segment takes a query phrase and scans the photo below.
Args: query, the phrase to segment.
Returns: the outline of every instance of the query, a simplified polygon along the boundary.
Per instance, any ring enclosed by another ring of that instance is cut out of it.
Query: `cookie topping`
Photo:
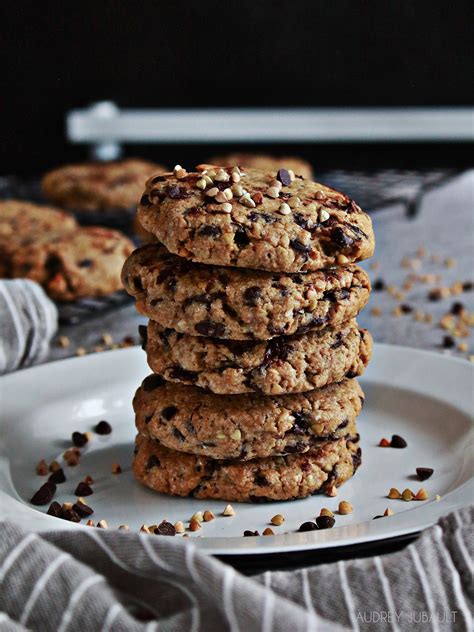
[[[277,173],[277,178],[281,183],[284,186],[290,186],[292,182],[292,179],[290,173],[285,169],[279,169]]]

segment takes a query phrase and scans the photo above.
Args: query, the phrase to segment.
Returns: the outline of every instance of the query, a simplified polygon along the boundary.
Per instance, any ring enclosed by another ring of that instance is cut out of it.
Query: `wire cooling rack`
[[[362,171],[330,170],[318,172],[318,180],[346,194],[357,201],[360,206],[370,212],[379,211],[392,203],[400,203],[405,206],[407,217],[417,215],[423,195],[457,175],[458,171],[454,169],[433,169],[420,171],[392,169],[385,169],[377,171]],[[90,299],[82,299],[72,303],[58,304],[60,324],[77,324],[89,319],[95,318],[132,302],[131,298],[124,292],[118,292],[108,296]],[[44,203],[38,179],[23,179],[12,176],[0,177],[0,199],[16,198],[39,203]],[[104,217],[98,213],[92,213],[87,216],[87,224],[104,224],[125,231],[131,238],[131,217],[127,214],[127,221],[113,214]],[[85,218],[78,216],[79,222]]]

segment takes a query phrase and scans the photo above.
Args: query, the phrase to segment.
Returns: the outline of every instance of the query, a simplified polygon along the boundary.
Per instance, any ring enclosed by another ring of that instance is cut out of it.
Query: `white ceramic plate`
[[[359,430],[362,437],[363,463],[356,476],[339,490],[339,497],[314,496],[303,500],[252,505],[234,503],[236,515],[230,518],[219,516],[226,502],[169,497],[154,493],[135,482],[130,471],[135,431],[131,402],[135,390],[143,377],[149,373],[143,352],[137,347],[66,360],[19,372],[0,379],[0,517],[18,521],[30,529],[41,530],[88,528],[45,515],[46,508],[35,508],[27,501],[46,479],[35,475],[35,465],[41,458],[57,460],[69,445],[72,431],[88,431],[101,419],[109,420],[113,428],[112,435],[93,438],[78,467],[65,467],[67,481],[58,487],[56,501],[71,501],[76,484],[89,473],[95,479],[94,494],[87,499],[95,511],[93,520],[106,519],[111,529],[125,522],[135,531],[143,524],[159,523],[162,519],[187,521],[196,510],[212,509],[217,518],[190,536],[199,547],[216,554],[272,553],[358,544],[414,533],[434,523],[441,516],[473,500],[472,421],[473,367],[466,361],[412,349],[379,344],[362,382],[366,395],[366,405],[359,421]],[[314,520],[324,505],[335,512],[340,499],[350,500],[354,508],[352,515],[336,516],[336,526],[331,530],[303,533],[295,532],[303,521]],[[408,502],[386,499],[390,487],[418,489],[423,486],[429,491],[429,501]],[[262,531],[277,512],[287,517],[284,526],[271,528],[278,534],[274,537],[241,537],[245,529]],[[407,449],[377,448],[380,437],[389,437],[399,433],[408,443]],[[422,483],[417,480],[414,470],[421,466],[434,468],[434,476]],[[390,506],[396,514],[376,521],[372,517],[383,513]],[[121,463],[123,474],[111,475],[111,464]]]

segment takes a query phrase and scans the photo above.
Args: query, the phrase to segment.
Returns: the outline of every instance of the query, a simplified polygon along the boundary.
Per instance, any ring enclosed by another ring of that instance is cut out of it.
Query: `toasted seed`
[[[230,180],[230,175],[222,169],[217,172],[215,177],[215,181],[222,182],[226,182]]]
[[[337,489],[335,485],[330,485],[326,490],[326,495],[330,497],[334,497],[337,496]]]
[[[223,191],[219,191],[215,196],[215,200],[220,203],[224,203],[227,201],[227,197],[225,195]]]
[[[106,520],[102,519],[103,520],[99,520],[98,524],[97,522],[97,526],[98,528],[107,529],[108,527],[108,522],[107,524]]]
[[[275,199],[279,197],[280,191],[280,189],[279,188],[275,186],[272,186],[267,189],[266,194],[268,196]]]
[[[390,516],[394,514],[393,510],[390,508],[386,508],[383,515],[385,517]]]
[[[88,441],[88,439],[84,433],[78,432],[76,431],[72,433],[72,441],[75,446],[80,448],[84,446]]]
[[[126,524],[123,524],[118,527],[118,530],[120,530],[128,532],[130,531],[130,527]]]
[[[112,428],[110,424],[106,421],[102,420],[98,422],[94,428],[95,433],[101,435],[107,435],[111,433],[112,432]]]
[[[167,521],[168,520],[163,520],[160,524],[153,529],[153,531],[156,535],[169,536],[176,536],[176,530],[173,524]]]
[[[272,529],[268,527],[263,531],[262,535],[266,536],[270,536],[275,535]]]
[[[105,332],[107,333],[103,333],[101,337],[101,341],[106,345],[110,345],[113,344],[113,339],[111,335],[112,334]]]
[[[66,336],[59,336],[58,341],[58,345],[63,348],[65,348],[69,347],[70,343],[70,339]]]
[[[283,202],[280,206],[279,209],[279,213],[282,215],[288,215],[291,213],[291,209],[289,205],[287,203]]]
[[[76,487],[74,494],[77,496],[88,496],[93,494],[94,493],[92,489],[87,483],[83,482],[79,482],[77,486]]]
[[[390,447],[390,441],[385,438],[382,438],[379,443],[379,447]]]
[[[225,213],[230,214],[232,211],[232,204],[228,202],[226,202],[221,205],[221,210]]]
[[[93,478],[89,475],[86,475],[83,482],[88,485],[92,485],[94,482]]]
[[[352,513],[353,509],[352,504],[347,501],[342,500],[344,501],[340,501],[338,508],[338,512],[343,515],[346,515]]]
[[[288,200],[288,205],[293,209],[301,205],[301,201],[299,197],[295,196],[291,196]]]
[[[72,510],[75,512],[82,518],[88,517],[94,513],[94,510],[88,505],[78,500],[74,505],[73,503]]]
[[[330,214],[327,210],[323,209],[320,209],[319,214],[319,222],[322,223],[326,221],[330,218]]]
[[[233,194],[237,197],[241,197],[243,195],[244,191],[243,187],[239,184],[236,184],[232,185],[232,190]]]
[[[208,510],[205,510],[203,514],[203,518],[204,522],[209,522],[214,520],[215,518],[215,517],[212,511]]]
[[[441,496],[438,494],[436,494],[435,497],[435,499],[437,502],[441,500]]]
[[[222,515],[226,517],[233,516],[235,515],[235,511],[232,506],[233,505],[227,504],[222,513]]]
[[[285,520],[284,516],[280,514],[275,514],[271,519],[271,524],[275,525],[276,526],[281,526],[285,521]]]
[[[62,511],[62,507],[58,502],[54,501],[50,504],[50,505],[48,509],[47,514],[55,517],[61,517]]]
[[[201,178],[196,181],[196,185],[199,189],[203,190],[206,188],[207,184],[206,180],[203,178]]]
[[[414,495],[412,491],[408,488],[406,488],[402,493],[402,499],[407,502],[411,501],[414,499]]]
[[[90,519],[86,522],[86,526],[90,526],[95,527],[95,523]]]
[[[77,347],[75,352],[77,356],[82,356],[86,354],[87,352],[85,348],[83,347]]]
[[[207,191],[206,194],[209,197],[214,197],[219,193],[219,189],[217,187],[213,187]]]
[[[248,197],[244,194],[239,200],[240,203],[245,206],[249,208],[255,208],[256,206],[255,202],[249,197]]]
[[[49,477],[48,476],[48,481],[55,484],[61,484],[65,482],[66,478],[64,472],[62,468],[59,468],[51,473]]]
[[[198,530],[201,529],[201,525],[200,521],[195,520],[197,519],[192,518],[189,524],[189,527],[192,532],[193,530],[193,532]]]
[[[342,254],[338,254],[336,260],[337,258],[337,263],[340,265],[344,265],[348,263],[349,263],[349,261],[348,257]]]
[[[260,535],[258,531],[256,529],[255,531],[249,530],[245,530],[243,534],[244,537],[249,537],[258,536]]]
[[[112,474],[118,474],[122,473],[122,469],[120,465],[121,464],[115,463],[111,465],[113,466],[112,467],[111,470]]]
[[[33,496],[30,501],[31,504],[38,506],[45,505],[50,503],[56,491],[56,485],[49,482],[45,482]]]
[[[322,508],[320,512],[320,516],[334,517],[334,514],[327,508]]]
[[[391,488],[387,496],[391,499],[399,499],[401,498],[401,494],[399,490],[396,488]]]
[[[142,524],[139,531],[142,533],[145,533],[150,534],[151,532],[149,528],[146,524]]]
[[[230,435],[231,439],[238,441],[241,439],[241,433],[240,429],[236,428]]]
[[[195,520],[199,522],[202,522],[203,520],[203,514],[201,511],[197,511],[192,517],[191,520]]]
[[[176,531],[176,533],[184,533],[185,529],[184,525],[182,521],[177,521],[174,526]]]

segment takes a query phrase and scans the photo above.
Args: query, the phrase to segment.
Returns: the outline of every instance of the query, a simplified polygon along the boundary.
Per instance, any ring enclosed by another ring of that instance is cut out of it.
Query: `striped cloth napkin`
[[[41,362],[47,356],[51,339],[57,330],[58,315],[56,306],[46,295],[41,287],[34,281],[23,279],[0,280],[0,375],[6,373]]]
[[[0,628],[3,632],[31,630],[41,632],[120,632],[212,632],[216,631],[251,632],[372,631],[471,632],[473,609],[473,529],[474,507],[451,514],[423,533],[418,540],[399,552],[377,557],[335,563],[289,572],[271,572],[248,578],[214,558],[199,552],[190,540],[100,530],[92,528],[54,532],[40,535],[23,531],[20,527],[6,523],[0,526]]]

